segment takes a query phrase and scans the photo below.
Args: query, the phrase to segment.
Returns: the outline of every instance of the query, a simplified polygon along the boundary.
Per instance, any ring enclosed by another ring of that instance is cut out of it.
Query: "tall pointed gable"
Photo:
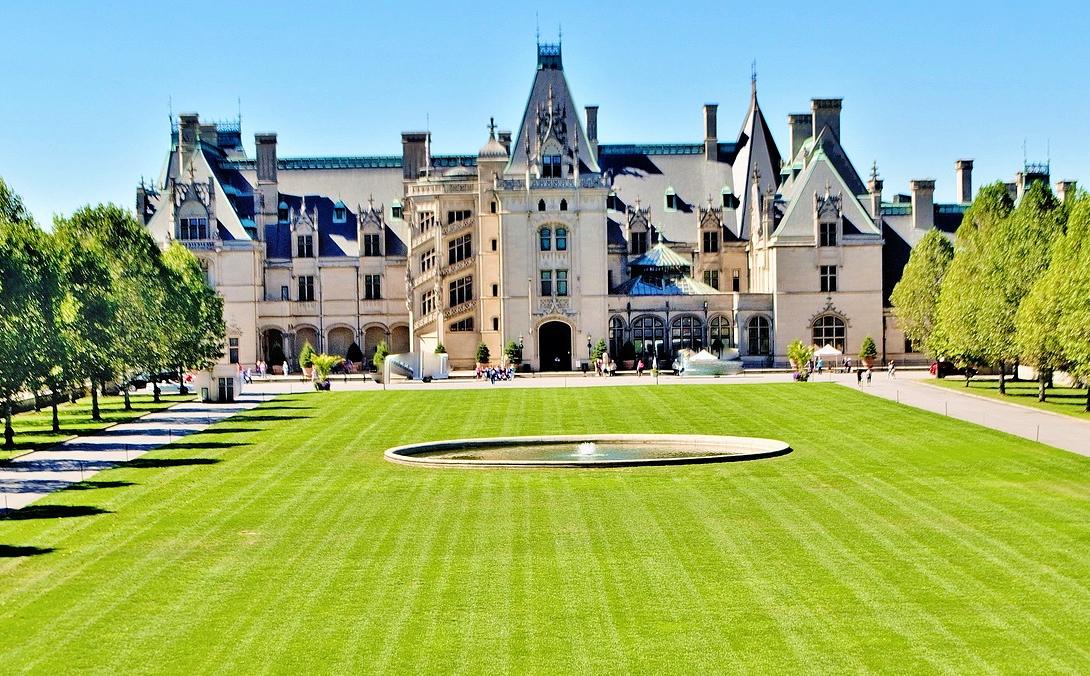
[[[537,69],[531,90],[507,168],[507,172],[524,172],[528,164],[536,161],[544,144],[551,141],[560,145],[570,156],[578,159],[580,170],[595,173],[600,172],[597,159],[589,142],[563,72],[561,44],[538,44]]]
[[[759,182],[758,195],[777,190],[777,179],[781,165],[781,157],[757,99],[756,80],[753,79],[750,104],[736,144],[737,151],[732,167],[734,194],[741,202],[738,209],[737,236],[741,239],[748,239],[750,231],[750,218],[751,210],[746,202],[751,199],[754,179]]]

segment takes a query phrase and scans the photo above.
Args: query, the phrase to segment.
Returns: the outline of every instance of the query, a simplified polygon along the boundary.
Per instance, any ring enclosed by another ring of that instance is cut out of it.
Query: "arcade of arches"
[[[298,367],[298,359],[304,344],[309,341],[315,350],[339,356],[346,356],[352,345],[357,343],[354,329],[344,326],[336,326],[329,330],[325,342],[320,342],[316,328],[305,326],[296,328],[294,334],[285,332],[278,328],[267,328],[260,333],[259,356],[271,366],[280,366],[290,356],[292,368]],[[367,364],[374,354],[379,343],[385,341],[390,352],[395,354],[409,352],[409,330],[407,325],[395,326],[389,329],[381,325],[371,325],[364,330],[361,347]]]

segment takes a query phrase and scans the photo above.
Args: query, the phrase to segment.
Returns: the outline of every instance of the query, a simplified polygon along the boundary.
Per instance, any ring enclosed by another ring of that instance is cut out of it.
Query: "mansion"
[[[721,138],[716,104],[703,106],[702,140],[678,144],[601,143],[597,106],[577,109],[564,74],[560,45],[539,44],[533,81],[524,114],[513,131],[491,130],[479,152],[462,155],[432,154],[430,132],[404,132],[400,156],[278,157],[276,133],[256,133],[256,157],[245,155],[240,123],[207,123],[194,114],[179,115],[163,172],[155,183],[137,188],[137,214],[158,242],[180,241],[200,258],[210,282],[224,298],[227,335],[223,361],[289,363],[294,370],[304,341],[330,354],[362,353],[367,361],[382,340],[393,353],[430,352],[442,344],[454,368],[472,367],[479,342],[497,356],[510,339],[523,344],[523,360],[537,370],[570,370],[603,337],[616,360],[643,353],[668,360],[681,348],[737,349],[748,366],[783,364],[790,340],[833,345],[854,356],[867,335],[876,339],[882,359],[918,359],[892,319],[888,299],[914,244],[932,227],[953,234],[971,198],[971,160],[956,162],[957,204],[935,204],[933,180],[912,181],[911,194],[885,199],[876,169],[864,180],[841,146],[841,99],[813,99],[808,113],[788,115],[789,145],[778,149],[757,98],[755,80],[736,135]]]

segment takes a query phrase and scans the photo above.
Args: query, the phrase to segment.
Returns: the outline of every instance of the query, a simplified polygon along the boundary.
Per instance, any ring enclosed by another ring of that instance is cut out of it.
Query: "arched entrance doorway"
[[[570,371],[572,367],[572,334],[570,326],[563,322],[557,321],[550,321],[541,325],[538,330],[540,360],[539,371]]]

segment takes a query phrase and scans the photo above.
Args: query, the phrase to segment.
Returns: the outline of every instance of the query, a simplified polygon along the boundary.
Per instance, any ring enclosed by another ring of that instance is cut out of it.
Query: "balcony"
[[[448,319],[469,312],[475,308],[478,300],[474,299],[446,309],[443,312],[444,318]]]
[[[468,218],[453,222],[442,227],[442,234],[445,236],[449,236],[470,228],[476,224],[476,216],[471,216]]]
[[[530,189],[534,190],[553,189],[566,189],[585,188],[589,189],[610,187],[608,177],[603,174],[587,174],[579,177],[578,182],[573,178],[531,178],[530,183]],[[496,188],[500,190],[526,190],[526,179],[497,179]]]
[[[465,269],[471,266],[474,262],[473,255],[451,265],[446,266],[440,269],[440,276],[446,276]]]

